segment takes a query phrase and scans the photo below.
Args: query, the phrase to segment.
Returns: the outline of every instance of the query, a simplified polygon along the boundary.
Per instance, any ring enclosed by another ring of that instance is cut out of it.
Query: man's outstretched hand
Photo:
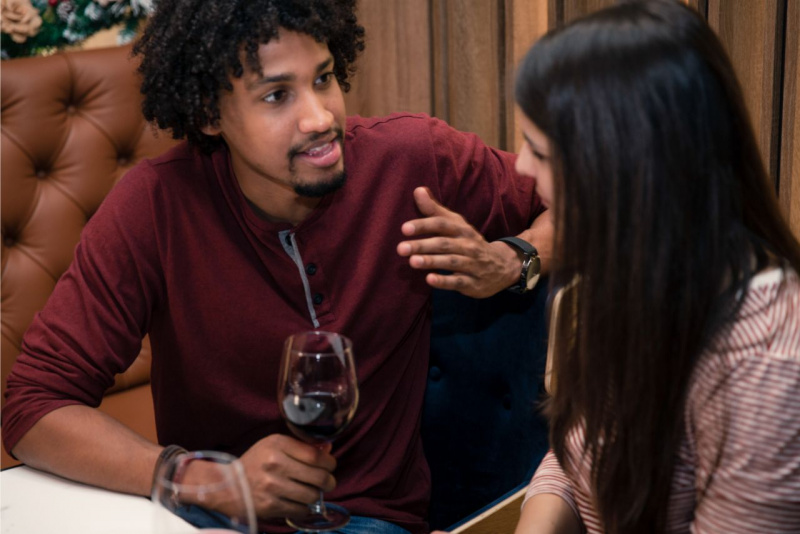
[[[504,243],[490,243],[459,214],[449,210],[436,201],[428,188],[419,187],[414,190],[414,199],[423,217],[405,222],[401,228],[402,234],[409,237],[424,236],[399,242],[397,249],[399,256],[408,257],[411,268],[435,271],[440,270],[452,271],[452,275],[431,272],[426,275],[426,281],[430,286],[441,289],[454,290],[471,297],[480,298],[488,297],[512,285],[519,279],[520,261],[516,253]]]

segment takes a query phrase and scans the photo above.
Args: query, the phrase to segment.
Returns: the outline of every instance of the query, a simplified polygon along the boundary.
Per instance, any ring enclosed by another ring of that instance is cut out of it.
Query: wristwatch
[[[522,252],[523,259],[519,281],[507,289],[510,291],[521,294],[533,289],[538,281],[540,274],[541,264],[537,249],[527,242],[517,237],[504,237],[497,240],[505,243]]]

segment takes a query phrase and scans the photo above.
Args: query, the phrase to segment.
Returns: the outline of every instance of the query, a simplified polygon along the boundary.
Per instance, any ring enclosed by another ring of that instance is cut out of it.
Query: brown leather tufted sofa
[[[1,304],[2,341],[0,347],[3,394],[9,371],[20,351],[22,337],[37,311],[42,308],[58,280],[70,263],[82,229],[116,181],[140,159],[157,155],[175,143],[167,132],[155,133],[142,117],[135,67],[128,47],[62,53],[50,56],[11,60],[2,63],[2,140],[0,144],[0,171],[2,175],[2,253]],[[141,353],[132,367],[118,376],[100,408],[155,442],[155,426],[149,380],[150,359],[149,342],[145,339]],[[19,463],[2,450],[2,468]]]

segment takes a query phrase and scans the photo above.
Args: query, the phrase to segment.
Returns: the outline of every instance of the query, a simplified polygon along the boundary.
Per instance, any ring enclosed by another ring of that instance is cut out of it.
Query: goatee
[[[346,173],[344,170],[335,175],[329,180],[322,182],[307,184],[295,184],[294,189],[295,193],[302,197],[319,198],[336,191],[342,187],[346,181]]]

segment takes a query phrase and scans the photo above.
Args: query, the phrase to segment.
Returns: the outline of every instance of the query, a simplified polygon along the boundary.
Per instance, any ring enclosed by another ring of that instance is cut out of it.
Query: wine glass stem
[[[320,495],[318,501],[310,505],[311,510],[314,515],[318,515],[323,517],[327,517],[327,512],[323,498],[323,493],[320,489]]]

